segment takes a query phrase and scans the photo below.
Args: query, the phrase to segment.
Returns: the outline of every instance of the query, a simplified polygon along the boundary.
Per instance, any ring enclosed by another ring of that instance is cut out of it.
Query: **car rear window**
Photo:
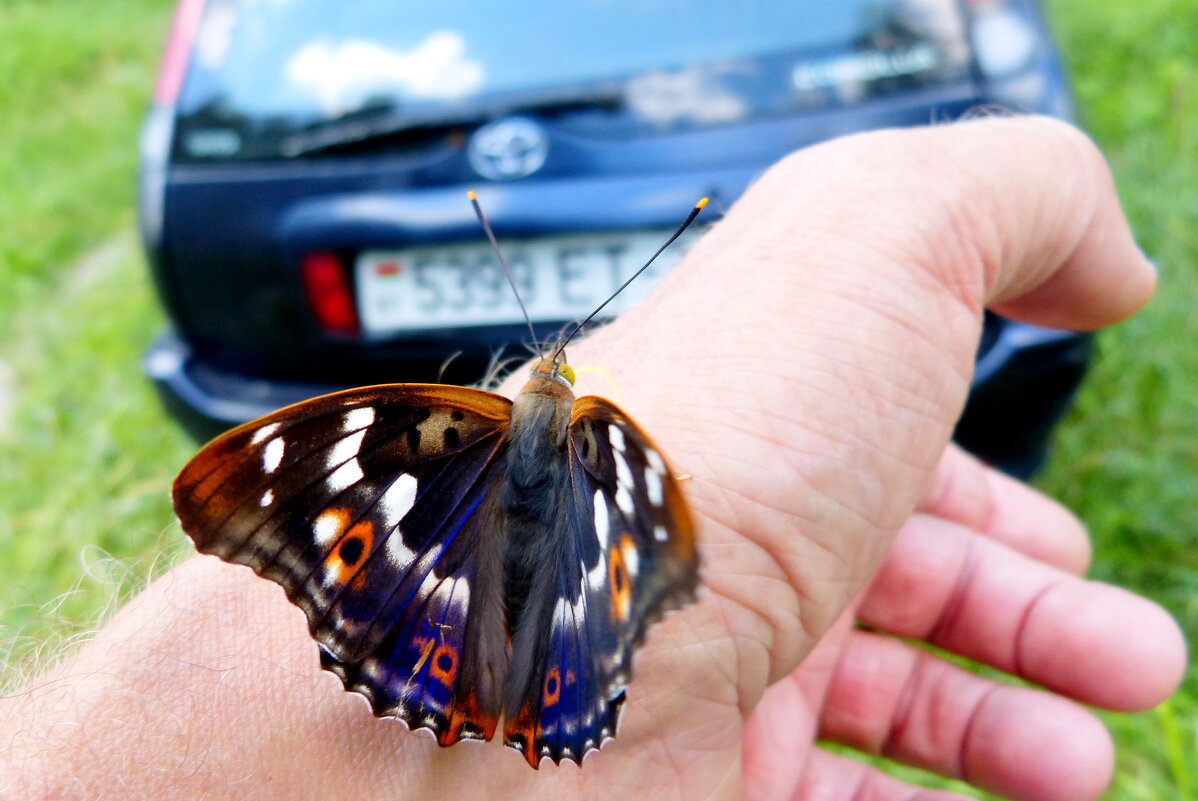
[[[795,0],[786,3],[713,0],[703,3],[592,0],[584,3],[436,2],[289,0],[208,0],[177,109],[176,157],[187,161],[300,157],[355,138],[475,124],[516,110],[548,114],[588,135],[633,136],[684,128],[723,125],[863,102],[877,96],[969,78],[971,59],[960,0]]]

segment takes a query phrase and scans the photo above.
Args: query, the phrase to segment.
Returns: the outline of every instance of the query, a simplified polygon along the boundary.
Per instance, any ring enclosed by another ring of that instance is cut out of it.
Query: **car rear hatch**
[[[612,286],[705,194],[717,215],[768,165],[799,147],[848,132],[956,117],[982,97],[968,22],[979,6],[954,0],[799,2],[747,11],[738,3],[678,4],[540,4],[513,15],[510,4],[418,5],[403,10],[383,0],[337,6],[307,0],[273,3],[208,0],[195,28],[192,57],[177,95],[161,206],[163,235],[151,250],[162,292],[181,332],[196,352],[217,366],[266,378],[347,382],[428,377],[447,353],[464,346],[472,365],[502,343],[522,340],[519,309],[508,300],[463,192],[474,186],[531,296],[532,311],[546,336]],[[650,277],[611,311],[619,311],[652,287]],[[657,277],[676,261],[684,246],[666,257]]]

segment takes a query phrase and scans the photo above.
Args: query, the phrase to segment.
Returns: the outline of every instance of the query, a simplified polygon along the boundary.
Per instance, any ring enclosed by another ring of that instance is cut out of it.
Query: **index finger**
[[[1092,553],[1089,537],[1081,521],[1063,505],[1021,482],[987,466],[955,444],[950,444],[943,455],[916,510],[959,523],[1034,559],[1078,575],[1087,571]]]

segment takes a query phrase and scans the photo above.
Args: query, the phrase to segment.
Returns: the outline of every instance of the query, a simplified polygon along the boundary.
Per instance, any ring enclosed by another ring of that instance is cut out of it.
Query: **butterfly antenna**
[[[683,222],[653,255],[607,299],[586,318],[574,327],[570,334],[560,343],[554,355],[554,359],[564,352],[565,348],[578,332],[588,323],[651,265],[691,224],[709,201],[708,197],[703,197],[697,202]]]
[[[448,356],[440,365],[437,377],[437,383],[443,383],[444,376],[451,363],[463,354],[463,350],[459,349]]]
[[[503,255],[494,233],[480,206],[476,194],[473,190],[468,190],[468,196],[477,217],[490,242],[516,298],[522,312],[530,333],[531,342],[535,344],[536,340],[536,333],[511,271]]]

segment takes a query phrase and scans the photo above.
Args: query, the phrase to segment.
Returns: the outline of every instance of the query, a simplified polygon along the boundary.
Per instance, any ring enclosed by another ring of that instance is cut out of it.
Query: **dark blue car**
[[[169,404],[200,437],[313,394],[353,385],[402,381],[478,381],[496,351],[527,339],[520,313],[464,195],[474,187],[504,247],[541,337],[588,313],[659,245],[698,196],[712,197],[707,217],[731,205],[755,176],[794,149],[849,132],[947,121],[987,105],[1070,117],[1069,93],[1039,10],[1028,0],[798,0],[786,3],[429,3],[230,0],[182,0],[142,139],[142,230],[157,286],[173,325],[148,352],[146,367]],[[1046,437],[1085,369],[1088,339],[989,317],[972,394],[958,440],[1012,472],[1026,474],[1041,460]],[[642,297],[685,250],[684,240],[610,308],[614,314]]]

